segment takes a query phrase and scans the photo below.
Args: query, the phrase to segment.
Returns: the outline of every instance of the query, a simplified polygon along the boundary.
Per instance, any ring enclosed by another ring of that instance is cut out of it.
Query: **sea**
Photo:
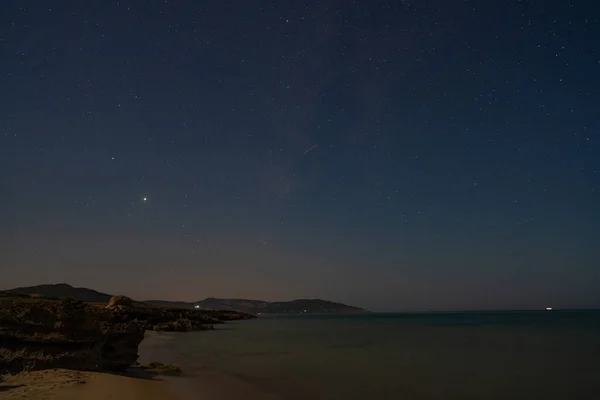
[[[184,399],[326,399],[330,400],[385,399],[528,399],[600,399],[600,311],[553,311],[505,312],[400,313],[366,313],[347,315],[316,315],[266,316],[247,321],[232,322],[217,326],[214,331],[183,333],[150,333],[140,345],[141,362],[158,361],[180,364],[184,372],[182,377],[168,380]]]

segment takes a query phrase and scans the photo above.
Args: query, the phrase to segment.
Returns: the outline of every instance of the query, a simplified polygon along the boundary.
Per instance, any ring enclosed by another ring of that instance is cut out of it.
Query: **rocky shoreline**
[[[213,325],[226,321],[253,318],[252,315],[228,311],[188,310],[153,307],[135,302],[125,296],[116,296],[107,304],[91,304],[75,300],[55,300],[0,294],[0,373],[17,373],[23,371],[57,368],[92,371],[124,371],[138,360],[138,347],[143,339],[145,330],[168,331],[190,331],[211,329]]]

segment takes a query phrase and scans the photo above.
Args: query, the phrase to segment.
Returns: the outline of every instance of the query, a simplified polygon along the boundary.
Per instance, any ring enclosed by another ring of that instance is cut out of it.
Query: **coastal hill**
[[[195,302],[174,302],[153,300],[145,301],[144,302],[151,305],[166,307],[185,308],[193,308],[197,306],[202,309],[213,309],[234,311],[255,314],[299,314],[304,313],[308,314],[325,313],[350,313],[365,312],[366,310],[356,307],[319,299],[299,299],[291,301],[275,302],[270,302],[258,300],[240,299],[231,299],[208,298]]]
[[[291,301],[275,302],[270,302],[258,300],[207,298],[196,302],[169,301],[157,300],[148,300],[142,302],[153,306],[192,309],[197,308],[209,310],[224,310],[256,314],[268,314],[331,313],[347,313],[366,312],[361,308],[319,299],[300,299]],[[13,294],[23,294],[33,296],[57,298],[71,298],[87,302],[98,302],[105,303],[109,301],[112,295],[85,288],[74,287],[64,283],[15,288],[4,291]]]
[[[58,284],[46,284],[27,287],[23,287],[7,290],[5,292],[13,294],[23,294],[33,296],[41,297],[58,298],[62,299],[67,298],[71,298],[87,302],[107,302],[111,299],[112,295],[96,291],[91,289],[74,287],[65,283]]]

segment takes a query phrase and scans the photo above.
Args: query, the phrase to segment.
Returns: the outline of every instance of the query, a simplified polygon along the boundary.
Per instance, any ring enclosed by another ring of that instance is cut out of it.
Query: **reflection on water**
[[[600,393],[600,312],[556,312],[546,313],[376,314],[325,317],[317,316],[265,318],[226,325],[228,329],[182,334],[155,334],[143,343],[141,352],[161,360],[180,364],[193,380],[209,372],[234,378],[276,398],[287,399],[527,399],[599,399]]]

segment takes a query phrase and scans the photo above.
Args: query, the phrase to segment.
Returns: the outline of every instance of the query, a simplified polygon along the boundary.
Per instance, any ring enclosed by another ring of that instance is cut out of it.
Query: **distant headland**
[[[260,300],[207,298],[194,302],[155,300],[143,300],[142,302],[152,306],[190,309],[223,310],[240,312],[258,315],[265,314],[311,314],[354,313],[367,312],[367,310],[357,307],[319,299],[300,299],[289,301],[270,302]],[[68,298],[93,303],[107,303],[113,295],[86,288],[74,287],[65,283],[48,284],[10,289],[4,291],[13,294],[24,294],[32,296],[45,297],[63,299]]]

